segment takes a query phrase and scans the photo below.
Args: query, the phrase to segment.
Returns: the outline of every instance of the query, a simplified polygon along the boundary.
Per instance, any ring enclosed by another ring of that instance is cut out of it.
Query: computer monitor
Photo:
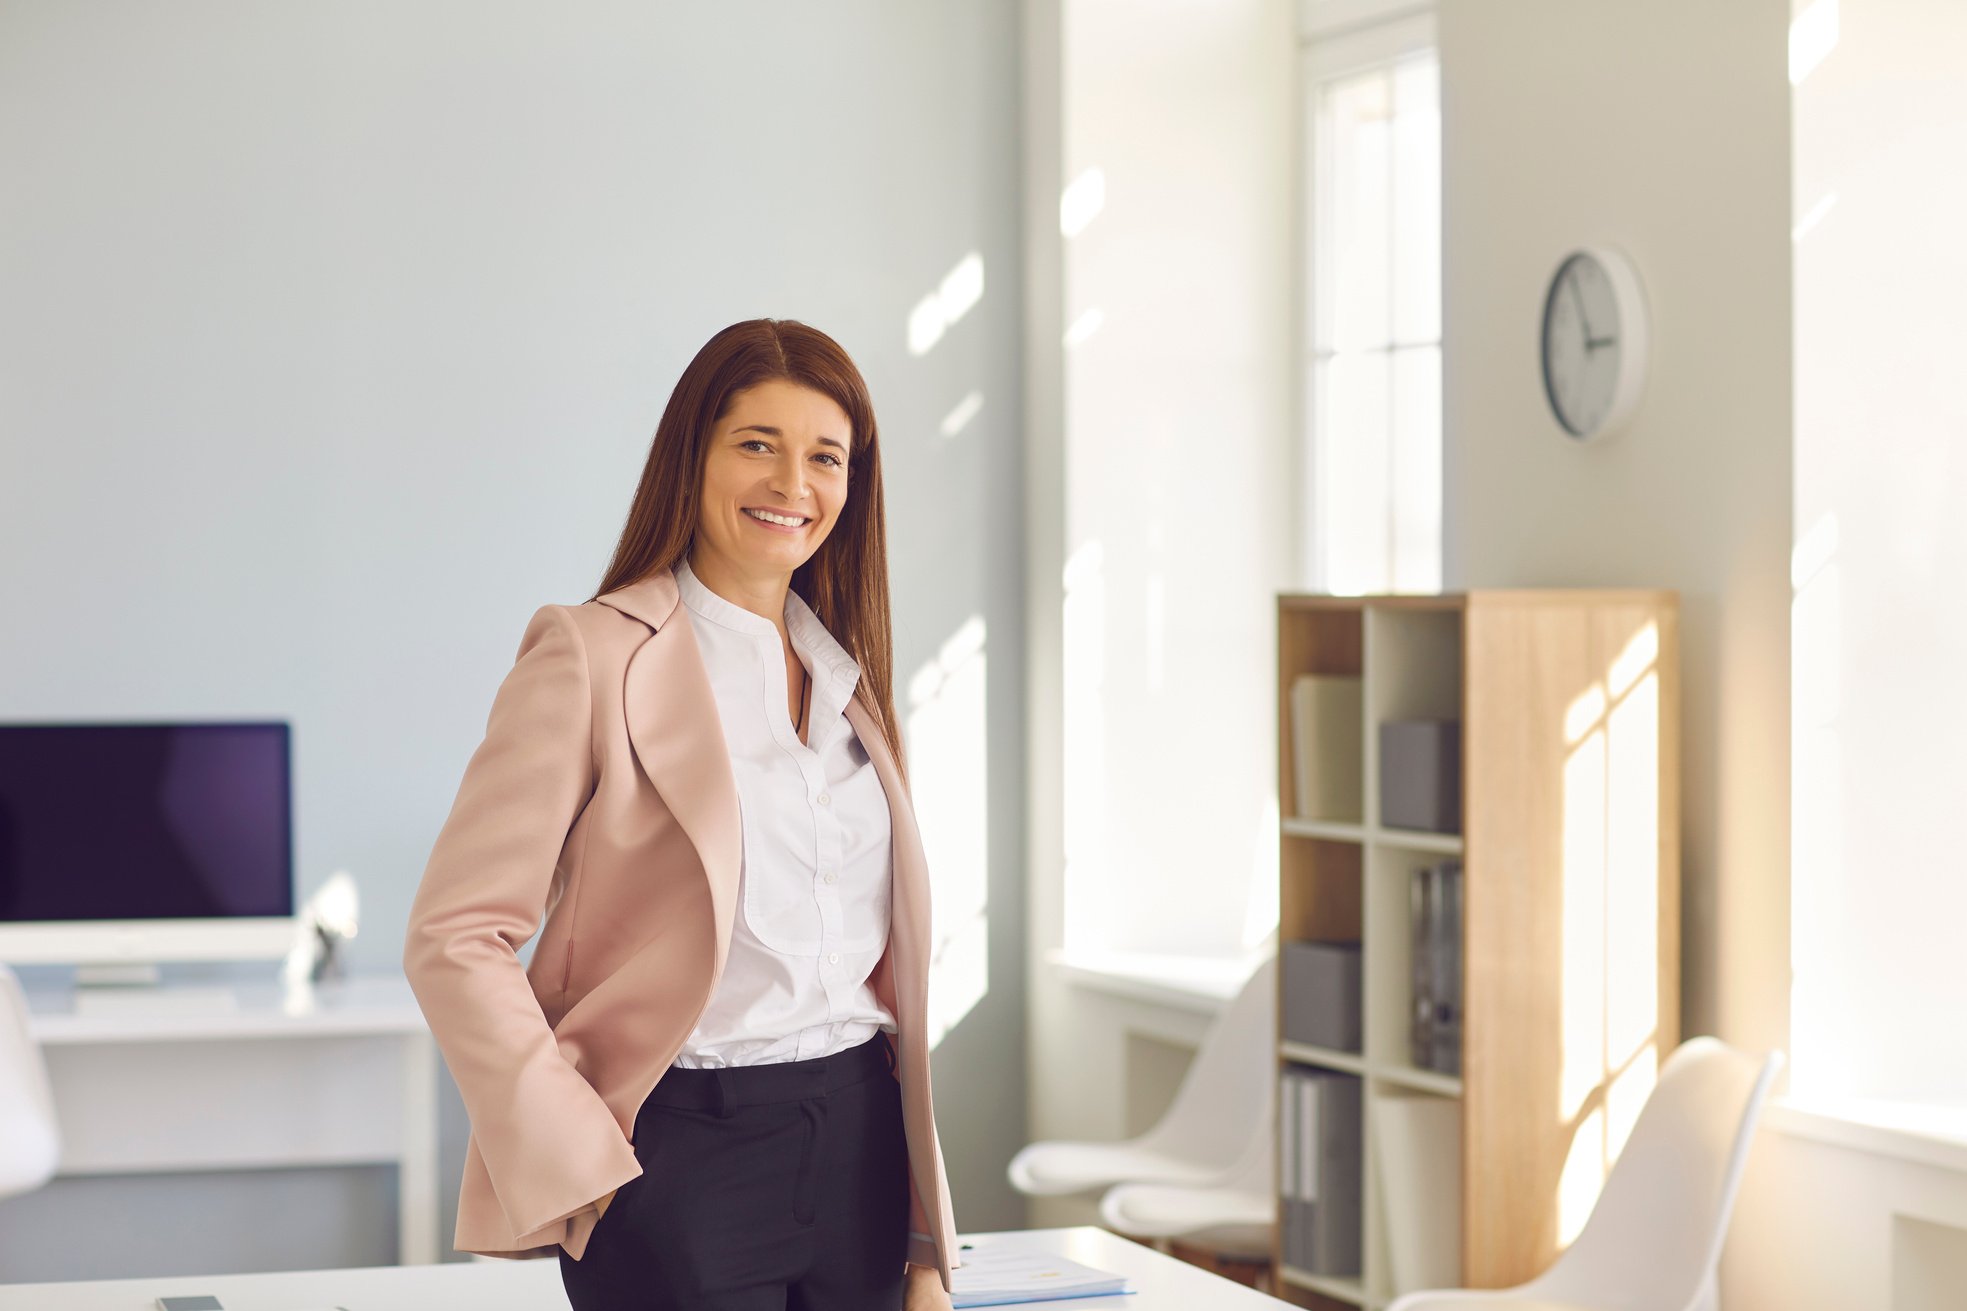
[[[289,725],[283,722],[0,723],[0,960],[12,964],[77,964],[79,982],[102,977],[104,965],[157,962],[269,959],[285,955],[295,939]]]

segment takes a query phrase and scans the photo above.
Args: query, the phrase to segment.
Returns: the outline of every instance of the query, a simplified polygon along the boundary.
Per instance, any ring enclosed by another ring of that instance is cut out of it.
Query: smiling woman
[[[727,1311],[790,1304],[816,1311],[946,1311],[957,1243],[929,1082],[930,883],[896,726],[877,426],[863,378],[833,339],[801,323],[764,319],[731,325],[699,350],[670,395],[603,586],[584,604],[542,606],[527,629],[410,911],[404,966],[473,1121],[457,1227],[461,1249],[505,1256],[556,1255],[573,1310]],[[538,927],[532,965],[522,970],[512,947]]]

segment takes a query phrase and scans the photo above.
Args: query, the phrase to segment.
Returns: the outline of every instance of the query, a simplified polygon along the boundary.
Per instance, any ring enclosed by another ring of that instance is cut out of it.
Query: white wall
[[[1796,603],[1797,969],[1795,1090],[1808,1097],[1869,1096],[1958,1101],[1967,1094],[1967,1041],[1934,1041],[1929,1000],[1959,986],[1959,932],[1967,916],[1967,886],[1950,857],[1967,762],[1957,746],[1967,730],[1967,610],[1950,600],[1967,568],[1967,401],[1960,384],[1967,371],[1967,174],[1958,165],[1967,130],[1967,7],[1945,0],[1822,0],[1816,12],[1836,15],[1837,43],[1795,89],[1796,479],[1799,592]]]
[[[1683,611],[1683,1029],[1758,1047],[1786,1046],[1788,895],[1788,560],[1790,541],[1789,175],[1785,0],[1693,1],[1580,5],[1564,0],[1443,0],[1439,13],[1443,100],[1445,506],[1447,571],[1451,586],[1644,585],[1678,589]],[[1547,410],[1538,368],[1538,324],[1547,280],[1567,250],[1598,242],[1621,247],[1635,264],[1650,302],[1654,357],[1633,427],[1605,443],[1583,447],[1566,439]]]
[[[1274,923],[1277,844],[1275,793],[1274,594],[1289,579],[1293,536],[1292,324],[1293,178],[1289,5],[1277,0],[1211,5],[1073,0],[1064,6],[1064,184],[1072,188],[1095,169],[1103,179],[1104,207],[1064,248],[1065,384],[1065,777],[1068,945],[1233,956],[1264,935],[1249,925],[1266,910]]]
[[[1841,1143],[1801,1132],[1779,1115],[1756,1141],[1738,1200],[1725,1267],[1724,1305],[1783,1308],[1787,1311],[1957,1311],[1967,1280],[1967,1145],[1948,1150],[1892,1151],[1888,1136],[1860,1133]]]
[[[1231,957],[1245,945],[1259,910],[1275,913],[1275,747],[1273,597],[1290,575],[1292,535],[1295,45],[1290,4],[1271,0],[1204,6],[1112,0],[1028,0],[1029,247],[1032,261],[1031,608],[1034,720],[1031,796],[1031,1137],[1115,1138],[1139,1126],[1181,1071],[1160,1045],[1198,1040],[1203,1017],[1105,997],[1059,978],[1042,954],[1064,944]],[[1076,236],[1060,237],[1059,194],[1094,169],[1104,177],[1104,206]],[[1091,1207],[1071,1200],[1033,1205],[1032,1224],[1086,1222]],[[1129,1100],[1143,1077],[1157,1092]],[[1084,337],[1059,347],[1075,323]]]
[[[984,1230],[1017,1220],[1002,1165],[1022,1139],[1020,365],[1017,11],[996,2],[537,6],[503,3],[178,4],[0,1],[0,718],[288,717],[294,726],[299,894],[348,867],[364,896],[356,967],[395,970],[408,901],[527,617],[539,603],[582,601],[598,583],[668,390],[703,340],[734,320],[763,315],[806,319],[837,337],[867,373],[886,438],[899,689],[974,618],[997,649],[980,712],[989,758],[989,987],[936,1052],[940,1119],[960,1224]],[[0,1280],[393,1260],[392,1224],[338,1218],[390,1214],[391,1180],[356,1172],[67,1182],[0,1206]],[[971,253],[984,262],[983,298],[923,356],[907,349],[909,312]],[[446,1192],[461,1170],[462,1110],[448,1092]],[[188,1230],[160,1234],[148,1189],[163,1181]],[[950,437],[942,420],[973,392],[982,408]]]
[[[1739,1205],[1731,1268],[1760,1303],[1814,1311],[1862,1305],[1886,1311],[1931,1311],[1959,1306],[1967,1266],[1967,1045],[1953,1016],[1967,886],[1958,875],[1950,832],[1967,776],[1954,744],[1967,722],[1959,672],[1967,653],[1967,621],[1950,599],[1967,565],[1967,537],[1956,517],[1967,492],[1967,408],[1959,389],[1967,332],[1957,308],[1967,294],[1967,178],[1957,165],[1967,130],[1967,12],[1950,0],[1799,4],[1799,48],[1820,53],[1794,91],[1795,483],[1795,1095],[1827,1118],[1777,1112],[1761,1137]],[[1893,1122],[1917,1117],[1955,1141],[1950,1149],[1904,1135],[1852,1132],[1840,1122],[1852,1112]]]

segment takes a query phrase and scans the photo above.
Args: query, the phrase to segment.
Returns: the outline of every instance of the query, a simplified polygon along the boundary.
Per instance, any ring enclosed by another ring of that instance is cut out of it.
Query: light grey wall
[[[1655,0],[1581,6],[1565,0],[1442,0],[1438,25],[1443,94],[1445,549],[1449,586],[1666,586],[1681,592],[1683,684],[1683,1030],[1759,1047],[1786,1045],[1789,977],[1789,555],[1791,540],[1790,146],[1786,0]],[[1636,266],[1650,307],[1652,353],[1645,393],[1629,430],[1585,447],[1564,437],[1546,408],[1538,364],[1539,315],[1547,281],[1567,250],[1594,242],[1620,246]]]
[[[835,335],[867,373],[885,435],[899,687],[974,613],[1003,658],[988,660],[990,989],[937,1052],[938,1115],[961,1227],[976,1230],[1017,1223],[1002,1165],[1023,1139],[1021,348],[1018,8],[996,3],[446,4],[0,3],[0,718],[284,717],[294,724],[298,893],[347,867],[364,896],[356,968],[395,970],[410,897],[528,615],[541,603],[582,601],[597,585],[669,387],[702,342],[731,321],[762,315],[801,318]],[[393,1174],[385,1170],[67,1182],[0,1205],[0,1281],[393,1261]],[[985,265],[983,298],[923,355],[908,350],[907,316],[971,252]],[[454,1192],[466,1125],[447,1086],[443,1188]],[[972,391],[983,407],[954,437],[938,425]],[[167,1209],[177,1225],[166,1244],[140,1245]]]

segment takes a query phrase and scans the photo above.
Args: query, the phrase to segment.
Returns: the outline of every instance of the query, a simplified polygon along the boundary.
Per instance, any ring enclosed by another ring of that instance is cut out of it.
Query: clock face
[[[1542,331],[1543,379],[1548,400],[1561,425],[1572,437],[1589,438],[1605,427],[1621,395],[1628,357],[1627,330],[1634,326],[1623,321],[1621,298],[1604,263],[1589,252],[1580,251],[1564,261],[1550,285],[1544,308]]]

